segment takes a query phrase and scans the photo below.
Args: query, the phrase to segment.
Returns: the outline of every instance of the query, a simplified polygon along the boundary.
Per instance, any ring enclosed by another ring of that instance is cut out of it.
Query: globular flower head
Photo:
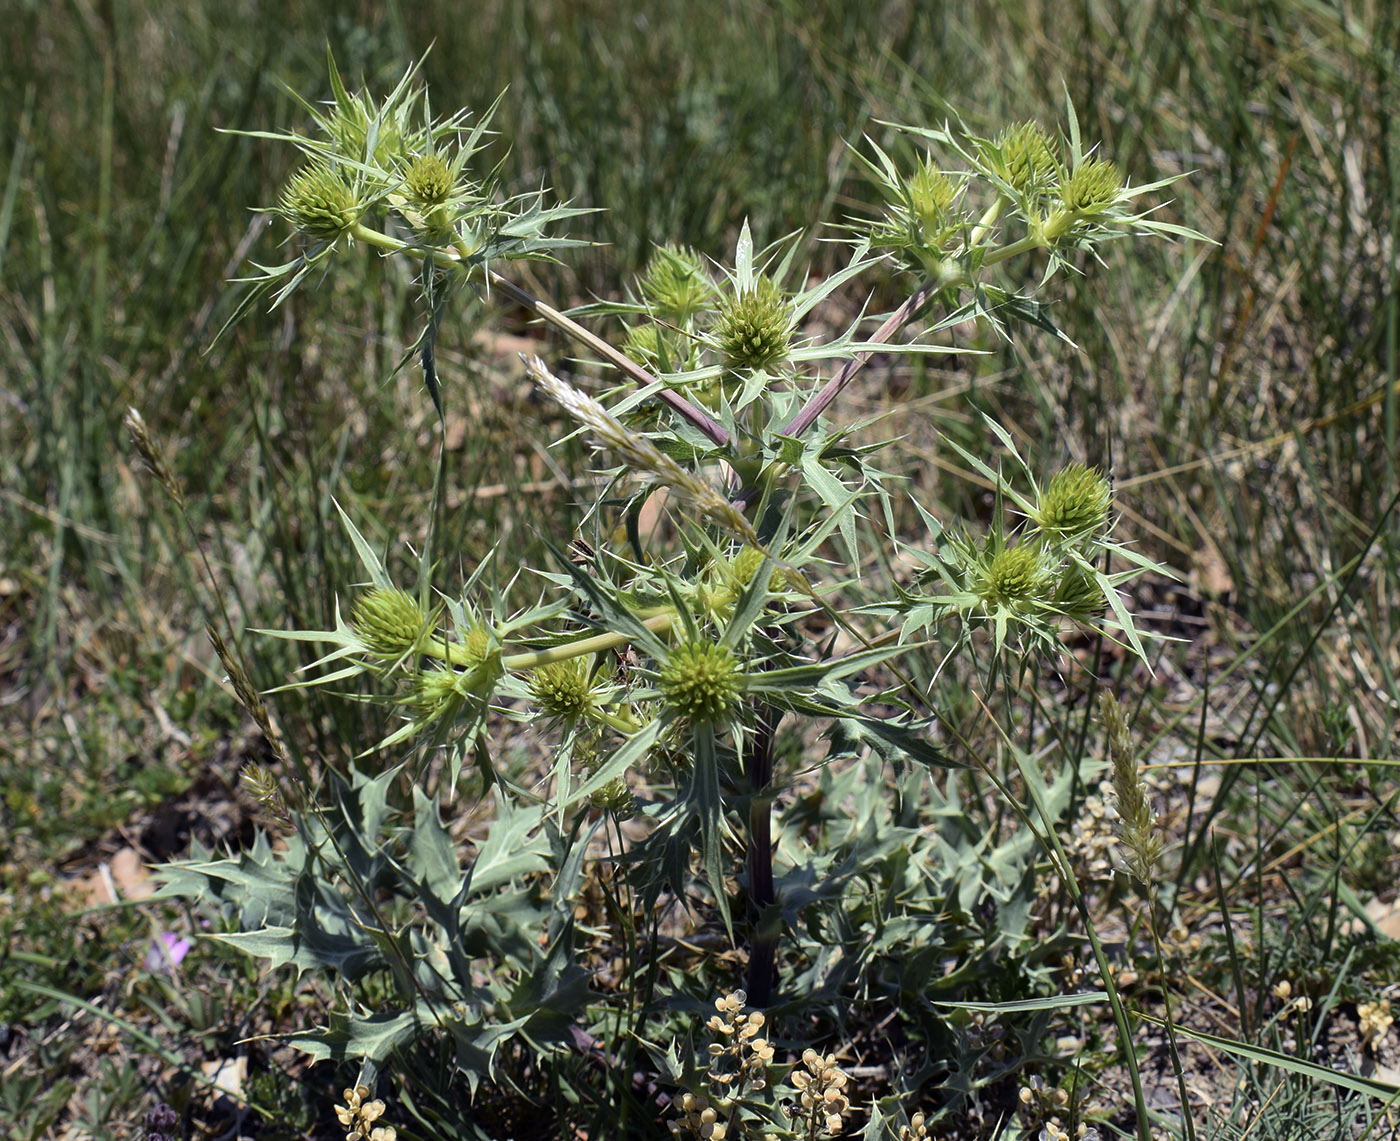
[[[454,189],[453,173],[447,163],[438,154],[425,154],[414,157],[404,175],[403,192],[417,205],[428,208],[441,205],[449,199]]]
[[[1097,213],[1112,205],[1117,199],[1123,185],[1122,175],[1115,163],[1100,159],[1087,159],[1078,165],[1061,187],[1061,196],[1066,209],[1082,214]]]
[[[589,802],[593,807],[610,814],[618,820],[625,821],[635,816],[638,810],[637,801],[625,779],[620,777],[606,783],[589,797]]]
[[[699,256],[690,248],[674,245],[667,245],[656,248],[639,283],[642,295],[656,316],[678,325],[683,325],[710,304],[713,287],[705,272]]]
[[[939,169],[930,159],[925,159],[913,176],[908,179],[906,186],[913,215],[929,233],[938,233],[944,226],[956,194],[956,186],[950,177]]]
[[[1041,531],[1058,538],[1076,538],[1097,532],[1107,521],[1111,503],[1111,490],[1108,480],[1096,469],[1074,462],[1054,475],[1040,495],[1032,518]]]
[[[422,670],[413,676],[405,703],[415,716],[424,721],[431,721],[459,703],[465,695],[462,683],[462,675],[450,668],[433,666]]]
[[[707,568],[706,580],[697,594],[699,601],[709,613],[719,618],[728,616],[741,595],[753,580],[763,563],[765,556],[763,551],[753,546],[743,546],[731,560],[720,557]],[[783,590],[787,582],[784,570],[774,567],[768,577],[767,588],[770,593],[777,593]]]
[[[681,338],[662,326],[650,323],[643,323],[629,329],[622,350],[634,360],[651,370],[674,371],[685,369],[691,365],[691,352]]]
[[[470,628],[451,648],[455,665],[432,664],[414,673],[403,701],[418,722],[425,724],[456,711],[469,699],[479,701],[489,697],[493,686],[502,674],[501,650],[483,627]]]
[[[742,689],[742,680],[735,655],[726,647],[717,643],[700,640],[686,641],[673,650],[661,670],[659,687],[666,704],[676,716],[695,724],[708,724],[722,719],[733,707]]]
[[[597,710],[597,698],[591,686],[587,662],[581,658],[572,658],[543,665],[532,672],[529,683],[531,694],[545,713],[566,721],[572,721],[587,717]]]
[[[1087,621],[1101,614],[1107,604],[1103,589],[1095,578],[1076,562],[1067,561],[1056,582],[1051,602],[1054,610],[1072,619]]]
[[[355,190],[339,171],[327,164],[318,162],[305,167],[293,175],[283,190],[277,211],[305,236],[317,241],[334,242],[357,223],[364,209]]]
[[[1014,606],[1034,600],[1044,587],[1047,575],[1042,556],[1039,550],[1028,544],[1003,549],[997,552],[981,568],[976,590],[983,602],[989,605],[1007,605]]]
[[[1047,181],[1055,172],[1057,166],[1049,138],[1041,127],[1033,122],[1024,122],[1004,130],[996,141],[997,154],[992,165],[996,173],[1018,191],[1026,192]]]
[[[352,611],[351,621],[357,635],[368,653],[374,657],[394,661],[412,653],[420,647],[429,629],[429,617],[415,597],[398,588],[375,588],[361,597]]]
[[[728,300],[722,305],[715,333],[725,364],[733,369],[765,369],[782,363],[788,357],[792,328],[792,306],[774,283],[766,277],[759,277],[751,288]]]

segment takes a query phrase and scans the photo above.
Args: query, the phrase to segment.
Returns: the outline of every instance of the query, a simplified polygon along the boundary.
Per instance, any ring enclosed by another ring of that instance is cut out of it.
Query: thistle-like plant
[[[1088,625],[1141,654],[1142,642],[1119,588],[1151,564],[1113,536],[1111,483],[1097,470],[1074,464],[1038,484],[1004,430],[991,423],[1012,473],[949,442],[998,491],[999,509],[986,535],[918,508],[928,534],[905,544],[923,573],[857,614],[846,612],[846,579],[864,563],[870,513],[892,522],[898,494],[873,445],[856,445],[836,402],[874,353],[951,352],[942,332],[975,316],[1012,335],[1011,315],[1046,323],[1033,298],[1015,296],[996,275],[1012,257],[1039,258],[1043,282],[1110,237],[1198,235],[1133,211],[1134,201],[1171,180],[1132,187],[1113,163],[1083,150],[1072,106],[1064,140],[1024,123],[986,141],[957,126],[902,129],[926,149],[905,163],[871,143],[865,163],[885,201],[874,219],[857,223],[846,266],[811,284],[794,238],[757,250],[746,223],[726,265],[674,246],[660,246],[629,299],[562,314],[508,277],[512,261],[551,259],[580,242],[553,231],[586,211],[502,192],[495,171],[476,169],[492,116],[431,118],[413,71],[381,101],[349,93],[332,63],[330,103],[307,106],[312,133],[276,135],[306,156],[276,200],[299,248],[284,265],[256,268],[253,293],[282,301],[355,243],[414,264],[423,287],[424,333],[415,347],[433,403],[444,406],[433,347],[448,303],[466,286],[523,305],[625,380],[621,388],[586,370],[566,379],[532,356],[523,371],[596,451],[589,554],[560,558],[498,588],[483,563],[464,583],[433,591],[429,584],[453,552],[424,550],[413,589],[403,586],[343,512],[367,581],[343,585],[331,629],[270,632],[331,647],[299,685],[330,684],[395,711],[400,724],[369,750],[413,783],[401,824],[389,810],[389,774],[335,785],[336,806],[288,805],[299,840],[283,857],[264,846],[239,861],[196,861],[171,872],[173,888],[218,899],[241,930],[227,940],[281,963],[389,973],[396,1000],[371,1019],[353,1009],[307,1040],[374,1065],[435,1035],[454,1044],[447,1069],[473,1082],[493,1071],[496,1041],[545,1054],[589,998],[571,962],[578,934],[571,915],[590,840],[604,824],[641,812],[648,831],[620,858],[639,907],[619,928],[629,946],[643,939],[630,925],[668,893],[718,920],[747,957],[747,999],[760,1008],[773,1002],[782,947],[797,948],[800,886],[775,867],[774,801],[790,774],[779,767],[778,724],[787,716],[820,724],[830,750],[799,767],[870,757],[935,769],[964,765],[904,668],[951,626],[959,649],[976,654],[975,629],[990,626],[995,655],[1053,661],[1066,623]],[[440,796],[454,796],[468,758],[496,789],[497,820],[474,862],[464,866],[421,784],[441,770]],[[807,332],[813,310],[859,276],[914,273],[908,299],[890,314],[857,317],[824,341]],[[816,1137],[843,1127],[845,1076],[830,1055],[802,1055],[794,1136]],[[498,725],[525,721],[559,744],[528,790],[502,771],[491,739]],[[643,535],[636,521],[643,503],[663,494],[674,538]],[[683,1111],[686,1128],[719,1136],[697,1093]],[[621,347],[580,323],[592,317],[622,317]],[[901,340],[937,298],[944,310]],[[503,971],[483,982],[483,956]]]

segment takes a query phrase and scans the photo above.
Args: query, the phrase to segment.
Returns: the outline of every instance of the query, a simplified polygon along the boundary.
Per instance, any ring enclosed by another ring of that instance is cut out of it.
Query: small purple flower
[[[175,1141],[175,1130],[179,1123],[179,1117],[173,1109],[164,1102],[160,1102],[156,1108],[145,1115],[145,1127],[147,1131],[147,1141]]]
[[[144,965],[146,970],[153,973],[174,973],[174,969],[182,960],[191,948],[190,942],[172,932],[162,932],[157,940],[153,940],[145,958]]]

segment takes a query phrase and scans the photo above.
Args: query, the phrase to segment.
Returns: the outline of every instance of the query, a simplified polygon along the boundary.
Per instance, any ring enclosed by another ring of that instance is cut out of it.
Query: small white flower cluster
[[[1032,1076],[1018,1094],[1022,1112],[1032,1122],[1041,1121],[1041,1127],[1036,1136],[1038,1141],[1098,1141],[1100,1132],[1081,1121],[1073,1133],[1062,1124],[1060,1115],[1071,1108],[1070,1092],[1062,1088],[1049,1085],[1037,1076]]]
[[[747,996],[745,991],[737,990],[714,1001],[716,1012],[705,1025],[718,1039],[708,1047],[710,1061],[706,1075],[712,1097],[686,1092],[680,1097],[678,1118],[669,1124],[674,1136],[695,1138],[699,1141],[723,1141],[743,1097],[768,1087],[768,1068],[774,1061],[774,1046],[762,1033],[767,1020],[762,1012],[744,1013]]]
[[[1112,802],[1112,785],[1103,781],[1096,795],[1092,794],[1085,797],[1079,814],[1072,824],[1070,840],[1067,849],[1077,878],[1082,882],[1102,883],[1112,879],[1118,843],[1118,813]]]
[[[823,1131],[829,1135],[839,1134],[843,1128],[844,1118],[850,1109],[850,1102],[843,1092],[849,1080],[848,1076],[838,1065],[834,1055],[822,1055],[810,1047],[802,1055],[802,1068],[794,1071],[789,1080],[800,1093],[801,1115],[807,1122],[809,1141],[813,1141]]]
[[[1358,1004],[1357,1010],[1361,1037],[1364,1046],[1373,1048],[1385,1039],[1394,1021],[1391,1011],[1390,999],[1382,997],[1373,1002]]]
[[[374,1122],[384,1115],[386,1108],[385,1103],[379,1099],[365,1101],[370,1092],[368,1087],[361,1085],[343,1091],[345,1106],[336,1106],[335,1111],[342,1126],[346,1128],[346,1141],[396,1141],[396,1130],[390,1126],[375,1126]]]

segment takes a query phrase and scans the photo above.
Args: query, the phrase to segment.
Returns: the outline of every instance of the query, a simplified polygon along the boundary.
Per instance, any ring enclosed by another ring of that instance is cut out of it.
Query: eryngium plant
[[[299,245],[292,261],[258,269],[251,284],[276,302],[330,273],[347,247],[364,244],[417,267],[426,319],[418,346],[426,386],[440,413],[443,395],[433,353],[439,322],[463,286],[525,306],[624,379],[618,392],[585,370],[567,379],[532,357],[523,371],[601,457],[588,517],[599,531],[551,567],[536,568],[524,606],[476,574],[453,587],[429,591],[436,551],[422,554],[416,587],[401,586],[345,515],[366,576],[329,629],[272,632],[329,647],[310,681],[393,706],[399,725],[366,752],[403,769],[332,779],[330,802],[287,796],[296,836],[281,853],[263,843],[237,860],[198,859],[168,872],[174,889],[219,899],[237,930],[221,937],[271,961],[328,973],[344,987],[375,971],[393,981],[371,1016],[349,988],[331,1023],[294,1039],[318,1055],[364,1059],[367,1075],[391,1056],[442,1040],[435,1071],[473,1083],[492,1073],[505,1043],[540,1057],[570,1041],[607,1069],[610,1050],[641,1039],[586,1014],[601,999],[575,965],[581,936],[572,919],[589,840],[606,824],[641,815],[642,829],[611,830],[631,904],[613,935],[632,955],[658,941],[657,901],[670,894],[716,919],[747,960],[747,1001],[756,1008],[804,998],[777,970],[780,949],[806,955],[792,935],[795,897],[816,890],[775,870],[774,800],[788,774],[777,769],[779,721],[815,721],[828,767],[859,758],[940,769],[974,761],[949,752],[937,720],[903,670],[947,628],[967,655],[1054,664],[1064,630],[1083,626],[1143,652],[1120,586],[1149,564],[1115,538],[1111,481],[1104,472],[1073,464],[1038,481],[999,427],[1002,457],[962,456],[998,489],[999,509],[986,532],[921,511],[929,533],[908,548],[922,573],[851,615],[842,606],[844,570],[865,565],[858,512],[893,518],[895,486],[834,414],[841,394],[873,354],[951,352],[939,332],[975,316],[1010,338],[1013,317],[1047,323],[1033,296],[1015,294],[997,274],[1013,258],[1039,259],[1042,285],[1080,253],[1123,236],[1196,236],[1137,210],[1137,200],[1171,180],[1134,187],[1114,163],[1083,150],[1072,106],[1063,139],[1029,122],[985,140],[958,126],[903,128],[919,152],[906,164],[872,143],[864,160],[885,202],[873,219],[851,222],[848,264],[825,280],[810,282],[792,241],[757,250],[745,225],[728,265],[663,245],[628,299],[567,315],[532,297],[507,275],[513,261],[550,259],[578,243],[555,228],[586,211],[549,204],[546,192],[509,197],[477,163],[491,116],[431,118],[412,72],[382,101],[349,93],[332,65],[330,103],[307,106],[312,133],[278,135],[306,157],[275,201]],[[393,807],[392,781],[443,772],[442,797],[453,796],[469,756],[495,787],[495,823],[473,859],[464,861],[421,787]],[[813,309],[856,277],[912,274],[907,301],[820,341],[806,332]],[[558,736],[549,771],[528,791],[497,769],[492,739],[506,718]],[[675,541],[641,535],[635,511],[659,494]],[[577,319],[621,315],[620,349]],[[801,1135],[830,1130],[833,1116],[803,1101]],[[803,1097],[837,1071],[821,1053]],[[649,999],[633,989],[620,1007],[644,1018]]]

